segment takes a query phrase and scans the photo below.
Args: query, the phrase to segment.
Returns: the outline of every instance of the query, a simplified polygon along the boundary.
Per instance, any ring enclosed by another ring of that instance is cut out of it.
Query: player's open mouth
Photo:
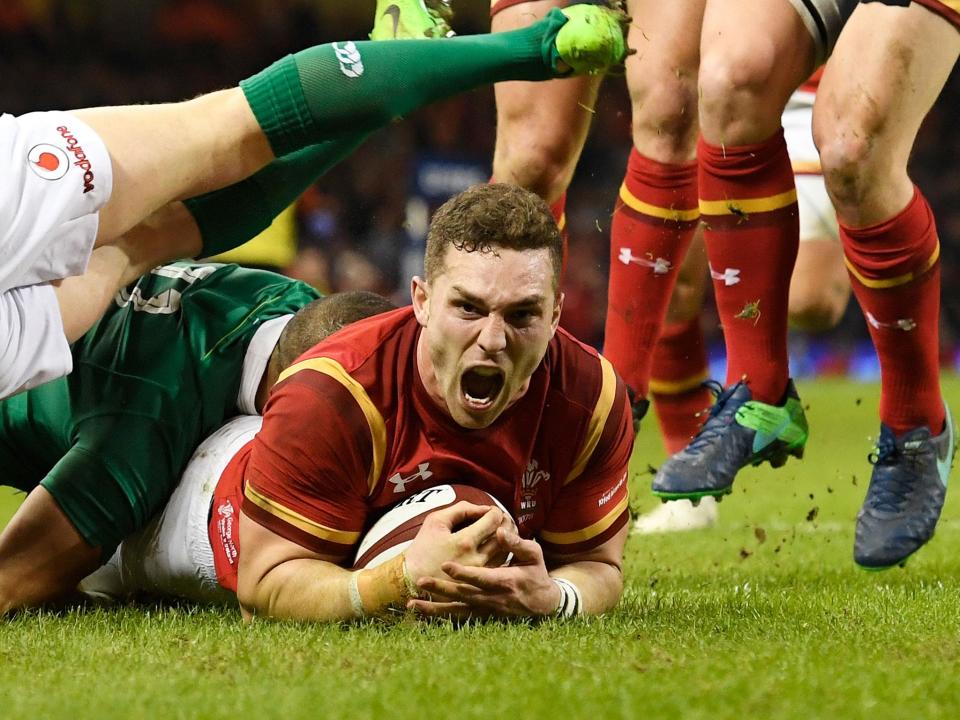
[[[493,405],[504,385],[504,374],[499,368],[480,366],[465,371],[461,377],[461,391],[467,408],[476,411],[485,411]]]

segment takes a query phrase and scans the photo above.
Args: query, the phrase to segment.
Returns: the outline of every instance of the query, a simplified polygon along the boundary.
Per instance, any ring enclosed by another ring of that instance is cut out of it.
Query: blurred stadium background
[[[371,22],[374,1],[326,2],[311,0],[0,0],[0,110],[15,114],[47,109],[178,100],[235,83],[283,54],[325,41],[365,38]],[[409,277],[419,271],[424,233],[430,212],[451,194],[489,177],[495,127],[493,94],[488,89],[435,105],[383,131],[306,193],[266,234],[234,257],[240,262],[273,268],[306,280],[325,292],[357,288],[373,290],[406,302]],[[602,343],[610,217],[629,149],[629,105],[623,78],[608,77],[596,111],[592,132],[568,198],[568,217],[571,245],[564,324],[580,338],[599,347]],[[945,367],[957,370],[960,360],[960,254],[960,205],[956,202],[960,181],[960,137],[949,129],[960,102],[960,82],[955,73],[922,130],[912,163],[914,177],[935,208],[942,242],[943,272],[942,357]],[[794,335],[794,375],[845,375],[861,379],[877,378],[877,364],[858,309],[853,301],[838,329],[820,336]],[[455,0],[457,31],[466,34],[488,30],[487,0]],[[707,315],[713,362],[722,363],[722,344],[715,316]]]

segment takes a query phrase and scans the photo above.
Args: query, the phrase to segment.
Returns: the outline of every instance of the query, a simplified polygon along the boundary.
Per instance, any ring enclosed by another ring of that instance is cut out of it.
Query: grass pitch
[[[960,599],[956,557],[960,544],[957,497],[950,496],[936,538],[903,568],[876,574],[859,571],[852,563],[853,521],[870,477],[866,456],[876,431],[876,387],[822,380],[801,385],[812,429],[806,459],[779,470],[746,470],[720,508],[720,526],[693,534],[631,538],[628,547],[626,596],[608,617],[538,625],[486,624],[457,629],[408,621],[340,626],[259,623],[244,628],[235,612],[172,606],[54,614],[30,613],[0,624],[0,718],[425,718],[711,718],[905,718],[956,717],[960,708]],[[651,507],[648,469],[663,458],[653,420],[646,423],[635,458],[633,492],[637,509]],[[960,409],[960,381],[945,381],[946,396]],[[12,494],[0,495],[1,524],[16,505]]]

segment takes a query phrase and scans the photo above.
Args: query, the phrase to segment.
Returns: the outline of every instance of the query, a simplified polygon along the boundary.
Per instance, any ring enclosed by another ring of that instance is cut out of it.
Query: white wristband
[[[581,614],[583,610],[582,596],[579,589],[574,583],[562,578],[552,578],[561,591],[561,597],[556,612],[557,617],[569,618]]]
[[[351,573],[349,584],[349,596],[351,607],[354,613],[355,617],[360,618],[365,617],[365,613],[358,585],[359,575],[361,571],[358,570]]]

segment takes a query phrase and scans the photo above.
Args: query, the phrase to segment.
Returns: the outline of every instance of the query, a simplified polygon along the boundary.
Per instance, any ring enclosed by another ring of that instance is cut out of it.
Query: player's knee
[[[29,578],[23,577],[18,577],[8,569],[0,568],[0,618],[29,605],[29,599],[24,591],[29,585]]]
[[[677,282],[669,302],[666,318],[667,324],[679,324],[688,322],[699,314],[702,306],[703,294],[703,288],[698,284],[680,277]]]
[[[828,123],[814,123],[814,139],[820,154],[821,166],[828,191],[833,199],[841,205],[854,204],[860,201],[871,185],[879,159],[877,133],[882,119],[873,117],[868,112],[856,112],[854,117],[844,118],[842,113],[834,113],[834,120]]]
[[[825,291],[812,288],[797,289],[793,288],[790,295],[788,310],[790,325],[797,329],[809,332],[822,332],[835,328],[842,318],[846,303],[841,303],[838,298]]]
[[[667,71],[658,82],[645,82],[643,87],[631,88],[633,137],[635,146],[643,154],[664,162],[683,162],[689,159],[694,147],[698,127],[697,118],[697,95],[696,74],[677,69]]]
[[[498,181],[515,183],[548,200],[558,197],[564,192],[572,174],[571,165],[575,164],[575,158],[571,158],[565,148],[553,143],[535,141],[527,143],[517,143],[504,152],[498,151],[494,164],[494,176]]]
[[[757,127],[769,124],[769,116],[779,117],[780,108],[767,101],[767,92],[777,71],[777,58],[771,43],[754,43],[749,49],[741,45],[723,44],[704,50],[699,75],[699,115],[703,132],[712,137],[721,137],[730,145],[741,141],[755,132]]]

